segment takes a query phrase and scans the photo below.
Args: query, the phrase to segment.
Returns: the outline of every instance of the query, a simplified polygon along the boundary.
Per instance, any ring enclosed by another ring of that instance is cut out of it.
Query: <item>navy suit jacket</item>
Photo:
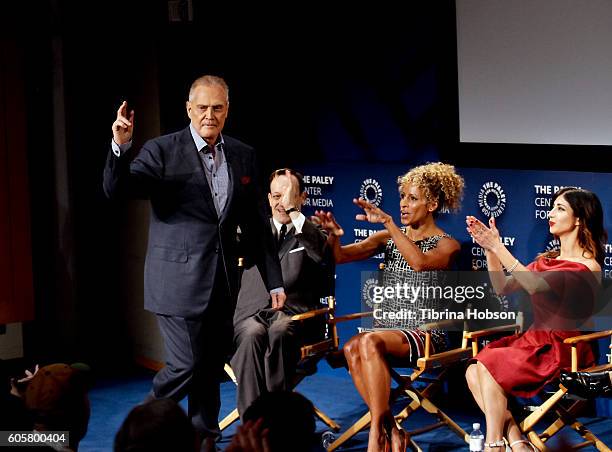
[[[282,275],[271,232],[262,207],[255,153],[253,148],[224,134],[224,149],[230,179],[227,204],[220,219],[217,214],[205,173],[189,128],[147,141],[132,161],[127,155],[117,156],[110,150],[104,172],[104,191],[109,198],[124,196],[150,199],[151,209],[148,244],[144,275],[144,291],[145,309],[160,314],[187,317],[200,316],[208,307],[217,271],[225,271],[229,290],[234,301],[239,284],[237,238],[237,226],[249,237],[255,238],[256,260],[268,290],[283,286]]]

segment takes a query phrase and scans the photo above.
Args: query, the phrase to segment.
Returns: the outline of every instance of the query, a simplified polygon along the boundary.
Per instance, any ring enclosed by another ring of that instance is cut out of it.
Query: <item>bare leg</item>
[[[362,362],[360,342],[367,333],[361,333],[351,338],[345,345],[343,349],[348,365],[350,374],[357,390],[371,411],[369,392],[366,384],[362,366]],[[384,450],[385,440],[382,429],[378,425],[371,422],[371,427],[369,437],[368,452],[376,452]]]
[[[483,396],[480,385],[478,369],[476,363],[469,365],[466,371],[466,380],[469,388],[478,406],[484,414]]]
[[[520,440],[520,433],[514,421],[510,422],[507,415],[507,398],[504,391],[493,378],[487,368],[479,361],[477,365],[482,396],[482,400],[485,410],[485,414],[487,425],[487,432],[486,434],[487,442],[495,441],[501,438],[504,432],[504,429],[508,423],[509,432],[514,436],[518,433]],[[512,438],[507,438],[511,441],[515,440]],[[522,443],[519,447],[524,446]]]
[[[363,336],[359,342],[360,348],[362,379],[368,394],[370,412],[372,417],[369,444],[381,444],[380,440],[385,438],[383,424],[386,422],[391,424],[392,428],[396,428],[391,413],[389,402],[391,383],[391,377],[385,355],[391,355],[400,357],[405,356],[410,352],[410,346],[404,334],[399,331],[390,330],[372,332]],[[398,450],[397,439],[394,443],[394,450]],[[400,436],[392,435],[398,438]]]
[[[365,333],[361,333],[355,336],[354,336],[344,345],[343,350],[345,356],[348,364],[350,374],[357,390],[366,404],[370,407],[368,392],[363,379],[363,374],[361,366],[360,346],[359,344],[361,339]]]
[[[509,444],[519,440],[523,440],[524,438],[514,418],[510,415],[506,425],[507,437]],[[515,445],[512,449],[514,451],[526,451],[533,452],[533,449],[528,445],[524,443]]]
[[[470,390],[477,404],[483,413],[485,413],[482,390],[480,382],[480,373],[477,364],[469,365],[466,374],[466,379]],[[505,436],[510,443],[523,439],[522,435],[519,428],[509,410],[506,409],[504,417],[504,426],[503,430]],[[515,446],[515,450],[522,450],[520,449],[531,450],[528,446],[523,444]]]

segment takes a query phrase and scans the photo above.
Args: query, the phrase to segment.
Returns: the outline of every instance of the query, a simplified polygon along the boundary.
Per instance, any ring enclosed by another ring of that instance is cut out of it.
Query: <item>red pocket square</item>
[[[242,176],[240,179],[241,184],[244,185],[249,184],[251,181],[251,177],[249,176]]]

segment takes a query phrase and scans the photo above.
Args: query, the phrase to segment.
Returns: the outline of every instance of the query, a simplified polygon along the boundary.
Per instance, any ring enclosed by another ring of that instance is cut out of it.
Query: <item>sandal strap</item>
[[[501,447],[506,445],[505,441],[503,439],[488,443],[484,443],[484,446],[487,447],[491,448],[496,447]]]
[[[539,452],[539,448],[538,450],[535,445],[528,440],[524,439],[522,440],[518,440],[511,443],[509,445],[510,448],[518,444],[525,444],[529,445],[534,452]]]

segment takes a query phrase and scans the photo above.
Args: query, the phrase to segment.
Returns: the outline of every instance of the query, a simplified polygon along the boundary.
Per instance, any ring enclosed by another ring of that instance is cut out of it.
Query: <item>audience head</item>
[[[409,201],[415,203],[411,208],[407,208],[407,214],[402,213],[402,224],[411,224],[421,218],[411,218],[419,215],[419,210],[423,210],[422,215],[431,214],[435,216],[441,211],[455,211],[459,209],[463,194],[464,182],[463,178],[455,172],[454,166],[438,162],[421,165],[412,169],[397,180],[400,192],[401,204],[408,206]]]
[[[164,451],[183,452],[193,452],[198,449],[195,431],[188,417],[179,405],[171,399],[156,399],[132,409],[123,422],[115,437],[114,452],[160,452]]]
[[[567,187],[558,191],[553,197],[551,203],[552,210],[561,201],[565,201],[572,211],[566,213],[571,216],[572,224],[577,224],[577,239],[580,246],[602,266],[605,255],[605,244],[607,240],[607,234],[604,228],[603,211],[601,203],[598,197],[592,192],[588,190],[571,187]],[[554,234],[561,233],[556,224],[551,225],[550,231]],[[551,214],[554,216],[551,209]]]
[[[23,400],[20,396],[15,394],[12,388],[11,380],[16,380],[10,377],[10,373],[5,361],[0,360],[0,430],[27,431],[31,430],[33,426],[31,415],[26,408]]]
[[[271,208],[274,219],[282,224],[287,224],[291,222],[291,219],[281,204],[284,192],[293,186],[294,190],[293,195],[290,200],[291,206],[300,210],[307,197],[302,174],[294,170],[287,168],[283,168],[272,172],[269,179],[270,185],[270,191],[268,195],[269,204]]]
[[[75,450],[79,442],[86,434],[90,413],[90,407],[87,394],[89,383],[88,371],[82,367],[58,363],[45,366],[39,369],[28,383],[23,394],[25,405],[33,417],[34,429],[41,431],[70,431],[70,448]]]
[[[268,436],[272,452],[291,450],[297,452],[306,451],[310,452],[316,443],[315,430],[315,413],[313,404],[301,394],[293,391],[279,391],[261,394],[244,413],[243,422],[263,420],[263,428],[269,430]]]

